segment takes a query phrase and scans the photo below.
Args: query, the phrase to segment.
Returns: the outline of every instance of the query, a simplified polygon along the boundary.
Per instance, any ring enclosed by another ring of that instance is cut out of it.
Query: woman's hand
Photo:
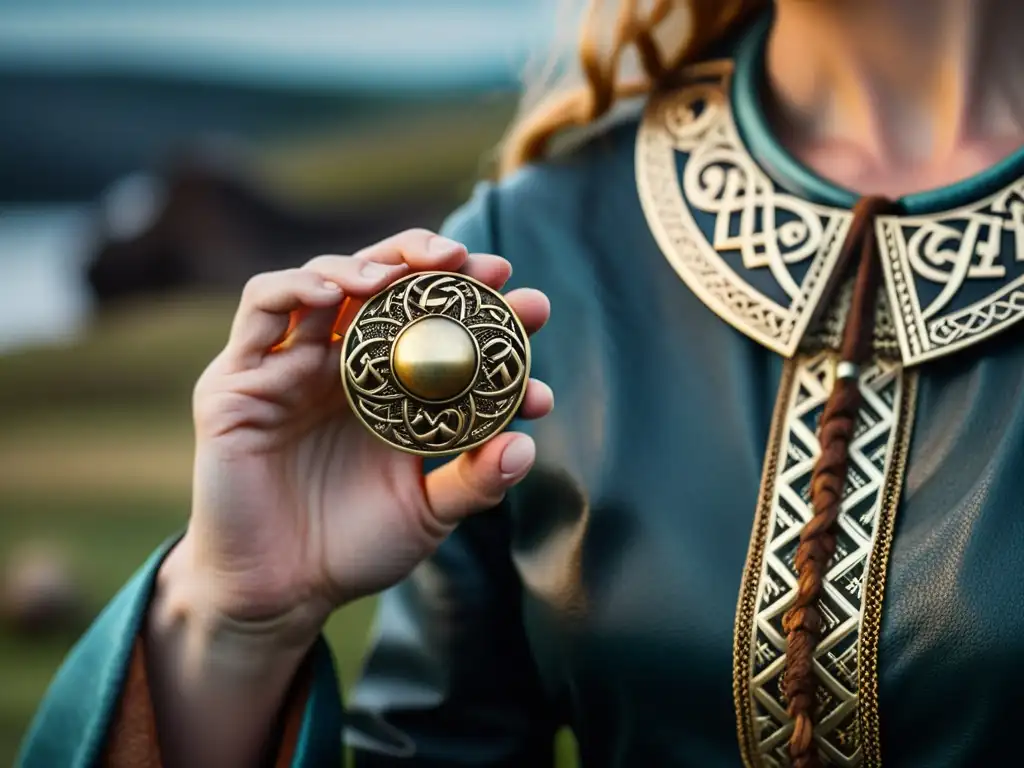
[[[343,299],[364,300],[411,271],[437,270],[460,271],[498,290],[512,273],[509,263],[495,255],[469,254],[463,246],[424,230],[410,230],[348,257],[321,255],[300,268],[258,275],[246,285],[227,345],[201,376],[194,392],[196,447],[192,514],[187,533],[167,565],[189,575],[204,610],[237,625],[262,627],[310,643],[335,607],[395,584],[431,553],[465,516],[492,507],[531,468],[536,452],[530,437],[509,432],[423,476],[422,459],[394,450],[366,431],[350,412],[340,383],[339,343],[331,340]],[[541,292],[520,288],[506,297],[530,334],[547,321],[550,304]],[[543,417],[553,406],[552,392],[545,384],[531,380],[520,413],[527,418]]]
[[[266,753],[268,736],[295,672],[332,610],[349,601],[393,585],[431,553],[464,517],[492,506],[531,468],[536,452],[530,437],[507,432],[424,476],[420,458],[393,450],[359,424],[348,408],[340,378],[340,346],[331,332],[351,321],[358,304],[411,271],[460,271],[498,290],[511,274],[510,264],[495,255],[469,254],[463,246],[422,230],[411,230],[348,257],[320,256],[299,269],[257,275],[246,287],[226,346],[201,376],[194,391],[196,442],[192,512],[187,532],[161,565],[146,625],[149,676],[164,766],[256,765]],[[506,298],[530,334],[548,319],[549,303],[538,290],[513,290]],[[519,414],[527,418],[543,417],[553,406],[548,386],[531,379]]]

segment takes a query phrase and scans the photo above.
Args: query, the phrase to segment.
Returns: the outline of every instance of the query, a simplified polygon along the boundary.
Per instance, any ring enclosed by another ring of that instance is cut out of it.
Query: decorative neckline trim
[[[709,308],[751,338],[789,358],[806,343],[810,326],[826,314],[847,265],[839,263],[841,247],[853,215],[847,207],[814,202],[786,190],[752,155],[740,133],[733,109],[733,61],[719,60],[690,67],[680,89],[652,94],[637,135],[636,170],[639,194],[646,219],[661,249],[678,274]],[[1014,178],[1010,183],[964,205],[927,214],[878,217],[876,225],[886,284],[886,296],[903,364],[910,365],[951,353],[994,335],[1024,318],[1024,179]]]

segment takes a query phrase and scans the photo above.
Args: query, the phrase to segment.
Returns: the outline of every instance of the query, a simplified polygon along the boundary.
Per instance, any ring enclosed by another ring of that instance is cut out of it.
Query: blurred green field
[[[199,298],[161,302],[125,308],[98,321],[80,341],[67,346],[30,350],[0,357],[0,410],[5,424],[0,432],[0,562],[22,542],[40,539],[58,544],[67,554],[92,611],[102,606],[159,542],[183,526],[188,508],[191,450],[189,399],[193,380],[222,343],[232,311],[232,301]],[[0,766],[13,763],[20,738],[40,698],[73,638],[38,640],[20,639],[0,633]],[[373,610],[372,601],[364,601],[336,614],[327,630],[345,682],[352,682],[358,671]],[[559,768],[570,768],[576,764],[571,736],[566,731],[558,741]]]

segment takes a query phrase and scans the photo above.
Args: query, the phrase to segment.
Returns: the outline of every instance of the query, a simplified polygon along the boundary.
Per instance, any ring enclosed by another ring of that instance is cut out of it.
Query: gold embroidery
[[[863,765],[867,768],[876,768],[881,765],[880,727],[878,693],[878,653],[883,602],[890,550],[893,539],[896,514],[901,495],[915,412],[918,378],[916,370],[904,371],[903,390],[895,429],[897,433],[887,475],[886,484],[878,514],[876,543],[869,560],[866,577],[867,591],[864,601],[860,635],[860,654],[858,665],[860,676],[859,730],[862,735]]]
[[[728,97],[733,63],[719,60],[690,68],[681,89],[652,95],[637,136],[636,171],[640,199],[651,230],[672,267],[705,304],[726,321],[765,346],[788,357],[798,352],[843,266],[836,262],[852,216],[848,210],[813,204],[779,190],[748,153],[735,125]],[[1024,178],[969,206],[920,216],[880,217],[877,224],[888,298],[902,362],[908,366],[975,344],[1024,318],[1024,182]]]
[[[892,304],[902,310],[896,316],[903,359],[908,365],[946,354],[992,335],[1024,317],[1024,274],[1008,278],[1006,265],[1024,259],[1024,180],[1019,180],[1002,190],[972,205],[933,216],[880,217],[876,225]],[[949,309],[959,291],[972,282],[992,282],[996,286],[979,300],[959,309]],[[924,304],[919,286],[929,286],[933,288]]]
[[[904,444],[913,394],[908,398],[902,366],[879,359],[866,367],[860,378],[864,400],[850,454],[849,472],[837,529],[837,551],[826,577],[820,608],[825,626],[815,655],[820,686],[816,741],[828,765],[861,766],[867,756],[863,744],[878,744],[877,681],[866,679],[877,675],[877,625],[884,588],[885,566],[902,469]],[[820,450],[816,434],[818,420],[832,387],[836,355],[829,353],[801,356],[789,363],[776,409],[776,425],[769,451],[742,590],[736,631],[734,683],[741,748],[747,766],[787,766],[787,744],[792,728],[780,682],[785,663],[786,637],[780,623],[795,594],[797,575],[793,562],[801,528],[810,517],[809,480]],[[867,636],[861,633],[862,620],[870,613]],[[869,697],[862,702],[860,694],[863,679]]]
[[[785,427],[791,387],[797,365],[794,360],[790,359],[785,362],[781,378],[768,441],[761,481],[761,489],[741,585],[734,629],[733,691],[742,758],[747,768],[755,768],[758,764],[754,753],[748,748],[756,742],[753,734],[761,723],[755,723],[749,716],[750,676],[750,639],[757,606],[758,580],[766,540],[770,506],[774,494],[782,432]]]
[[[795,352],[836,269],[839,251],[852,217],[849,212],[810,204],[795,196],[779,193],[742,147],[726,99],[731,62],[716,62],[693,68],[690,84],[677,92],[653,97],[637,139],[637,170],[640,195],[647,219],[664,253],[683,280],[717,314],[764,345],[789,357]],[[778,302],[751,286],[737,271],[767,270],[779,297]],[[713,242],[706,240],[693,216],[709,217],[713,222]],[[687,156],[680,183],[676,165],[677,152]]]
[[[852,217],[848,210],[813,204],[779,190],[746,150],[733,119],[728,98],[733,64],[720,60],[691,67],[681,89],[652,95],[636,139],[636,172],[640,200],[651,230],[668,261],[688,286],[716,314],[763,345],[787,357],[764,468],[761,491],[737,609],[734,643],[734,694],[742,757],[748,768],[787,765],[786,741],[792,729],[779,683],[786,655],[780,618],[791,603],[796,577],[792,564],[800,527],[809,518],[807,481],[819,450],[816,437],[817,419],[832,387],[836,350],[849,306],[849,285],[838,284],[846,268],[838,260]],[[876,224],[885,280],[875,323],[875,358],[860,377],[864,396],[838,528],[837,554],[827,577],[821,606],[826,628],[816,654],[816,671],[821,682],[816,740],[826,763],[847,766],[879,766],[878,647],[886,571],[909,442],[917,380],[907,367],[967,347],[1024,319],[1024,178],[969,206],[922,216],[880,217]]]
[[[826,350],[838,351],[841,346],[842,333],[851,304],[854,285],[854,279],[850,278],[838,288],[819,321],[809,329],[800,348],[802,352],[808,353]],[[875,319],[873,329],[873,345],[877,354],[898,360],[900,352],[892,315],[884,289],[880,289],[876,302]]]

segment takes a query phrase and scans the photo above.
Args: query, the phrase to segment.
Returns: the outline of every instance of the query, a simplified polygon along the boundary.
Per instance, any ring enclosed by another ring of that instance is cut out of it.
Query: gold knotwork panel
[[[635,143],[638,192],[649,227],[670,264],[696,295],[719,316],[761,344],[790,358],[803,346],[804,337],[832,295],[840,250],[852,217],[848,210],[812,203],[782,190],[750,155],[735,124],[729,96],[733,62],[724,60],[697,64],[686,71],[681,87],[651,95]],[[903,364],[908,366],[964,348],[1005,329],[1024,317],[1024,179],[1019,179],[969,206],[916,216],[880,217],[877,223],[879,247],[885,267],[886,289]]]
[[[841,245],[853,216],[847,211],[815,205],[794,196],[779,192],[746,151],[735,127],[727,94],[733,65],[728,60],[694,66],[687,84],[678,90],[653,95],[638,134],[636,165],[639,193],[647,220],[663,252],[682,279],[719,316],[764,345],[786,356],[794,355],[823,295],[830,289]],[[704,230],[696,221],[706,221]]]
[[[876,226],[892,306],[900,310],[894,314],[904,363],[911,364],[953,352],[986,338],[1024,318],[1024,273],[1019,262],[1024,261],[1024,179],[970,206],[930,216],[880,217]]]
[[[848,476],[837,531],[837,550],[826,576],[820,607],[825,627],[815,657],[819,685],[819,708],[815,737],[826,765],[854,766],[879,765],[877,673],[878,639],[887,563],[911,427],[916,377],[897,363],[878,359],[863,369],[859,383],[864,397],[850,451]],[[775,768],[788,765],[787,743],[793,728],[780,682],[785,666],[786,637],[781,621],[796,594],[797,573],[793,565],[801,528],[811,516],[810,479],[820,450],[816,430],[834,381],[835,354],[828,351],[787,360],[775,413],[753,533],[738,606],[734,654],[734,691],[741,749],[746,766]]]

